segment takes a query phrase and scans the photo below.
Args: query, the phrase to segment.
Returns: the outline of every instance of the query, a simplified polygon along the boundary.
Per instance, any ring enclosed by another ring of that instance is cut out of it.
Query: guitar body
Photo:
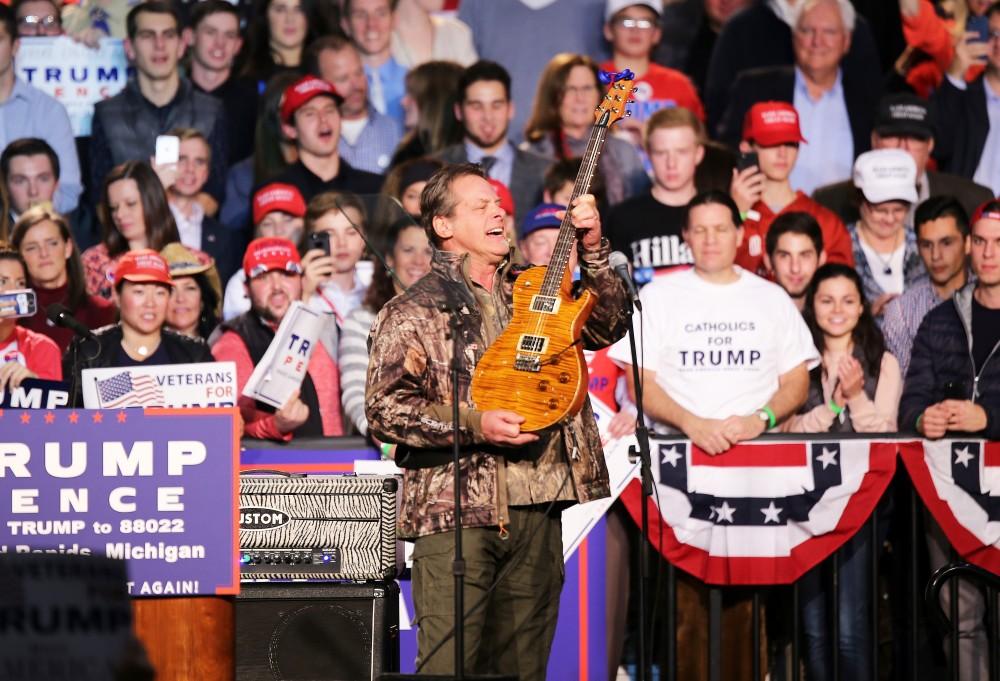
[[[567,213],[561,220],[558,236],[547,267],[533,267],[519,275],[513,289],[513,313],[509,325],[486,351],[475,368],[470,391],[475,408],[481,411],[502,409],[512,411],[525,418],[520,430],[530,432],[543,430],[579,413],[587,397],[588,377],[581,340],[582,329],[597,299],[591,292],[584,290],[578,299],[573,297],[570,265],[571,255],[576,249],[576,229]],[[627,70],[617,74],[605,74],[613,81],[595,113],[595,121],[568,206],[588,190],[610,125],[629,114],[626,108],[634,88],[634,74]]]
[[[596,301],[591,292],[584,290],[579,298],[572,298],[568,275],[555,296],[539,295],[548,268],[534,267],[518,275],[513,292],[513,315],[505,330],[486,351],[475,368],[471,386],[471,396],[476,408],[482,411],[501,409],[513,411],[525,418],[520,430],[530,432],[542,430],[578,413],[587,397],[588,375],[580,340],[582,329]]]

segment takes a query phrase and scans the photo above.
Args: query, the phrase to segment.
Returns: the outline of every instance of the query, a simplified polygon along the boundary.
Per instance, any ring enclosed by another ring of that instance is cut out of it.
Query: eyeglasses
[[[616,23],[623,28],[628,29],[649,30],[657,27],[657,23],[654,21],[646,19],[637,19],[624,17],[617,20]]]
[[[58,35],[61,31],[61,22],[59,17],[54,15],[39,16],[37,15],[27,15],[18,19],[18,34],[23,36],[44,35]]]
[[[565,86],[562,90],[564,96],[569,95],[589,95],[595,93],[598,89],[596,85],[588,85],[586,86]]]

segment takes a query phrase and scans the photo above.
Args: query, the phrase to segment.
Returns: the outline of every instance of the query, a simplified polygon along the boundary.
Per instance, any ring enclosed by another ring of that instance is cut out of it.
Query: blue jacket
[[[987,427],[977,435],[994,440],[1000,439],[1000,343],[995,347],[977,376],[972,357],[972,297],[976,283],[970,283],[948,300],[933,308],[925,317],[914,340],[911,358],[899,410],[900,431],[915,431],[917,419],[927,407],[945,400],[945,386],[951,382],[962,386],[965,396],[981,406],[987,414]]]

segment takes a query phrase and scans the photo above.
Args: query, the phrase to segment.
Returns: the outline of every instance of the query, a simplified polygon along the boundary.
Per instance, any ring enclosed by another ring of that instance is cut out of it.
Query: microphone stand
[[[454,645],[455,651],[454,678],[459,681],[464,680],[464,586],[465,566],[462,543],[462,521],[460,432],[459,381],[461,373],[460,359],[459,326],[457,311],[451,311],[449,318],[449,326],[452,337],[452,356],[450,369],[452,386],[453,447],[454,487],[455,548],[452,569],[454,580]]]
[[[636,436],[637,444],[630,447],[629,455],[634,461],[636,456],[639,459],[642,491],[641,500],[641,516],[640,563],[638,593],[639,603],[638,672],[637,681],[646,681],[650,680],[647,652],[647,630],[648,608],[646,594],[648,579],[649,541],[649,512],[648,505],[653,493],[649,432],[645,422],[643,404],[643,395],[633,319],[634,307],[632,300],[627,295],[626,315],[631,356],[632,371],[637,415]]]

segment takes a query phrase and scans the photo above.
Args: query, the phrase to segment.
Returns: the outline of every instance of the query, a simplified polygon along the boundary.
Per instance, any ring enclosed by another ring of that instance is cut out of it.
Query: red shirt
[[[838,215],[799,191],[793,201],[776,214],[762,201],[758,201],[752,208],[760,214],[760,220],[745,220],[744,225],[744,237],[736,257],[735,263],[746,270],[758,274],[764,275],[763,255],[765,250],[765,239],[770,226],[779,215],[792,212],[804,212],[813,216],[817,221],[821,229],[827,262],[843,264],[854,267],[852,244],[849,233]]]
[[[235,361],[237,372],[238,405],[245,423],[245,434],[252,438],[291,441],[293,433],[281,433],[276,426],[273,414],[257,409],[255,399],[241,395],[254,369],[253,361],[242,338],[235,331],[226,331],[210,349],[217,361]],[[315,388],[319,404],[324,436],[330,437],[343,435],[341,416],[339,378],[339,369],[322,344],[317,342],[307,370]]]
[[[930,0],[920,0],[918,14],[912,17],[902,14],[903,32],[907,45],[923,52],[930,56],[931,60],[919,63],[908,70],[906,76],[907,83],[922,97],[929,98],[933,92],[939,86],[955,55],[952,31],[955,21],[939,17]],[[982,64],[972,64],[965,74],[965,80],[970,82],[979,76],[986,67]]]
[[[15,326],[11,335],[4,341],[0,341],[0,365],[9,361],[16,361],[24,365],[41,379],[58,381],[62,381],[62,358],[60,350],[52,340],[45,336],[20,326]]]
[[[688,77],[679,71],[652,62],[645,74],[636,77],[633,98],[636,102],[628,107],[632,111],[631,118],[643,122],[659,109],[677,106],[686,108],[693,112],[701,121],[705,122],[705,111],[696,89]],[[607,61],[599,67],[606,71],[616,71],[613,61]]]

